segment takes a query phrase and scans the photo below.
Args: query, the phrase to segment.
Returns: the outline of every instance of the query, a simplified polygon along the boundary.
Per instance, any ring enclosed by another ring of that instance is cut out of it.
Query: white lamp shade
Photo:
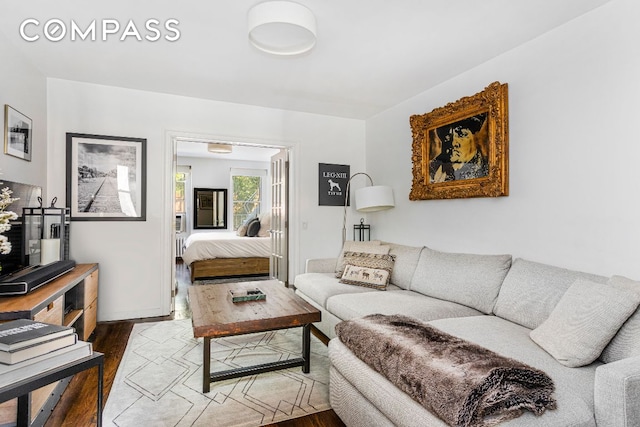
[[[268,53],[278,55],[296,55],[304,53],[313,48],[316,42],[316,20],[311,10],[300,4],[289,1],[276,0],[259,3],[249,10],[248,17],[248,34],[250,42],[257,48]]]
[[[391,187],[387,186],[367,186],[357,190],[355,194],[355,200],[356,210],[360,212],[374,212],[392,208],[395,205],[394,200],[393,191]]]

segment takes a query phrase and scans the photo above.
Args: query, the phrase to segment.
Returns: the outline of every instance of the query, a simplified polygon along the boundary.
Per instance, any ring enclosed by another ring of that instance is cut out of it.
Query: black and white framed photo
[[[319,206],[344,206],[347,188],[347,184],[350,176],[350,165],[329,164],[319,163]],[[349,203],[348,198],[346,203]]]
[[[66,144],[67,189],[66,194],[67,205],[70,209],[71,219],[77,221],[146,221],[146,139],[72,133],[66,133]]]
[[[5,117],[4,136],[5,142],[4,153],[24,160],[31,161],[32,151],[32,140],[33,124],[31,119],[25,115],[5,103],[4,119]]]

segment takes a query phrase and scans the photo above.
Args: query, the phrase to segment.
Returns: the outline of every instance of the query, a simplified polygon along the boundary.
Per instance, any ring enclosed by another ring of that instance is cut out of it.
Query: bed
[[[264,275],[269,273],[269,260],[271,252],[270,237],[239,237],[236,232],[204,232],[191,234],[185,241],[185,249],[182,256],[183,261],[189,266],[191,281],[206,278],[213,278],[238,276]]]

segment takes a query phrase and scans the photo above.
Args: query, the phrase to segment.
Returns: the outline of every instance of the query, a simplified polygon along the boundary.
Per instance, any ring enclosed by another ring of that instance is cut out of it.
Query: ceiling
[[[254,145],[247,145],[237,144],[233,145],[231,153],[224,153],[226,154],[208,152],[206,143],[192,141],[178,140],[176,152],[179,157],[191,157],[212,159],[229,160],[255,161],[260,162],[269,162],[272,156],[280,152],[279,148],[263,147],[258,147]]]
[[[295,0],[309,8],[316,14],[318,42],[312,52],[296,57],[274,57],[257,50],[248,43],[246,18],[249,8],[263,0],[130,0],[90,1],[84,0],[3,0],[0,18],[0,43],[9,42],[46,76],[50,77],[237,103],[360,119],[366,119],[560,25],[610,0],[359,0]],[[98,25],[97,40],[71,40],[68,35],[56,43],[45,38],[43,28],[50,19],[60,19],[69,30],[73,21],[83,31],[95,19]],[[153,34],[145,30],[145,23],[152,17],[163,23],[170,19],[178,19],[179,39],[170,43],[164,37],[173,34],[163,30],[159,41],[138,41],[133,36],[119,40],[131,19],[142,37]],[[121,31],[102,40],[101,24],[109,19],[118,20]],[[27,42],[20,36],[19,27],[28,18],[38,19],[40,25],[27,26],[27,36],[42,35],[38,41]]]

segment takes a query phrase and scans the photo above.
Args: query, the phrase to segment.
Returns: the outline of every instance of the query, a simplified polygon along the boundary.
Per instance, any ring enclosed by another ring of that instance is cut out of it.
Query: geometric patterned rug
[[[306,374],[298,367],[212,383],[210,393],[202,394],[202,371],[203,339],[193,338],[191,319],[135,324],[109,394],[103,415],[103,425],[107,427],[170,426],[259,426],[302,416],[329,409],[329,366],[326,346],[311,334],[311,372]],[[216,339],[211,343],[211,370],[215,371],[301,357],[301,328],[281,330]]]

